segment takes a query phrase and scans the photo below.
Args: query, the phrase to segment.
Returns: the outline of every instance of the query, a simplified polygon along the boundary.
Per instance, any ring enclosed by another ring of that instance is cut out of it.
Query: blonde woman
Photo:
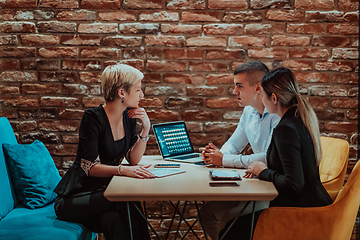
[[[319,171],[318,167],[321,160],[321,151],[319,139],[319,127],[316,115],[309,103],[301,96],[296,80],[293,74],[289,69],[283,68],[278,68],[267,74],[262,80],[262,86],[261,93],[263,102],[268,112],[276,114],[282,118],[273,132],[273,136],[266,155],[267,162],[267,166],[260,162],[254,162],[248,168],[244,177],[258,176],[259,179],[272,182],[276,188],[279,194],[274,200],[270,202],[270,207],[276,206],[289,207],[314,207],[325,206],[331,204],[332,200],[323,186],[320,180]],[[231,239],[236,235],[238,240],[247,238],[250,233],[250,219],[248,215],[237,222],[240,228],[232,227],[229,234],[224,239]]]
[[[95,108],[86,110],[83,116],[79,130],[79,144],[75,162],[67,172],[54,191],[58,194],[55,204],[55,211],[59,219],[81,223],[94,232],[102,232],[107,240],[116,239],[130,239],[127,207],[125,202],[109,202],[102,194],[113,176],[125,176],[137,178],[154,178],[153,174],[148,171],[146,167],[138,166],[146,147],[150,128],[150,121],[144,109],[139,108],[139,104],[144,95],[141,89],[141,82],[143,75],[139,70],[124,64],[116,64],[105,68],[101,76],[101,84],[105,102]],[[146,223],[132,205],[130,209],[132,224],[133,239],[150,239]],[[136,119],[141,119],[143,128],[141,132],[137,137],[136,124]],[[123,165],[122,161],[125,156],[128,165]]]

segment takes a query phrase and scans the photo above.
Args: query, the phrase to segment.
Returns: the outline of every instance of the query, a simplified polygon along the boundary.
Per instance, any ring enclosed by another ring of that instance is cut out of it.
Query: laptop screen
[[[168,157],[177,155],[181,154],[192,153],[194,152],[186,127],[185,122],[183,121],[176,122],[165,123],[155,124],[152,125],[159,147],[163,157]]]

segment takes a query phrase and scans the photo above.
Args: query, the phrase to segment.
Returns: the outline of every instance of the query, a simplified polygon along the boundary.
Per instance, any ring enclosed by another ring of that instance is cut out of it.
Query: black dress
[[[104,109],[101,104],[100,106],[92,109],[86,110],[82,119],[79,131],[79,142],[76,160],[67,172],[54,190],[58,195],[55,204],[55,211],[59,219],[81,223],[94,232],[102,232],[107,240],[116,239],[130,239],[127,205],[126,202],[110,202],[102,195],[112,177],[106,178],[101,178],[88,176],[89,171],[93,165],[98,163],[115,166],[119,165],[125,156],[128,162],[131,162],[130,155],[130,151],[138,139],[136,131],[136,119],[129,118],[127,108],[123,114],[123,120],[125,132],[125,137],[119,141],[114,141],[109,121]],[[133,204],[130,204],[130,209],[134,239],[150,239],[146,223],[136,209]],[[140,203],[134,203],[141,209]]]

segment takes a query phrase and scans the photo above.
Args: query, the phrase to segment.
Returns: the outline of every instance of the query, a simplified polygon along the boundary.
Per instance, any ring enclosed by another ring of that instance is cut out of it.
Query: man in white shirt
[[[261,80],[269,71],[265,64],[258,61],[251,61],[238,66],[234,72],[234,81],[235,87],[233,92],[236,96],[240,106],[244,107],[238,126],[232,135],[224,145],[219,150],[214,144],[210,143],[204,148],[200,148],[205,163],[220,166],[238,168],[246,168],[254,161],[263,161],[266,165],[266,152],[271,140],[272,133],[280,119],[277,115],[268,113],[263,104],[260,93],[261,87]],[[246,202],[220,202],[216,201],[206,203],[200,210],[200,215],[203,223],[204,229],[213,240],[217,240],[220,231],[228,221],[238,216]],[[240,154],[248,143],[250,144],[254,153],[250,155],[244,155]],[[255,211],[260,210],[268,207],[269,202],[257,202]],[[250,204],[242,214],[248,214],[253,210]]]

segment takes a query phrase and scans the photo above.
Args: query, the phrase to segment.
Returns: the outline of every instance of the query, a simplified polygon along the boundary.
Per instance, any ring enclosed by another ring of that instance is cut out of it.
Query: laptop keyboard
[[[174,157],[174,159],[178,159],[182,160],[191,158],[195,158],[201,156],[197,153],[193,153],[195,154],[191,154],[184,156],[178,157]]]

